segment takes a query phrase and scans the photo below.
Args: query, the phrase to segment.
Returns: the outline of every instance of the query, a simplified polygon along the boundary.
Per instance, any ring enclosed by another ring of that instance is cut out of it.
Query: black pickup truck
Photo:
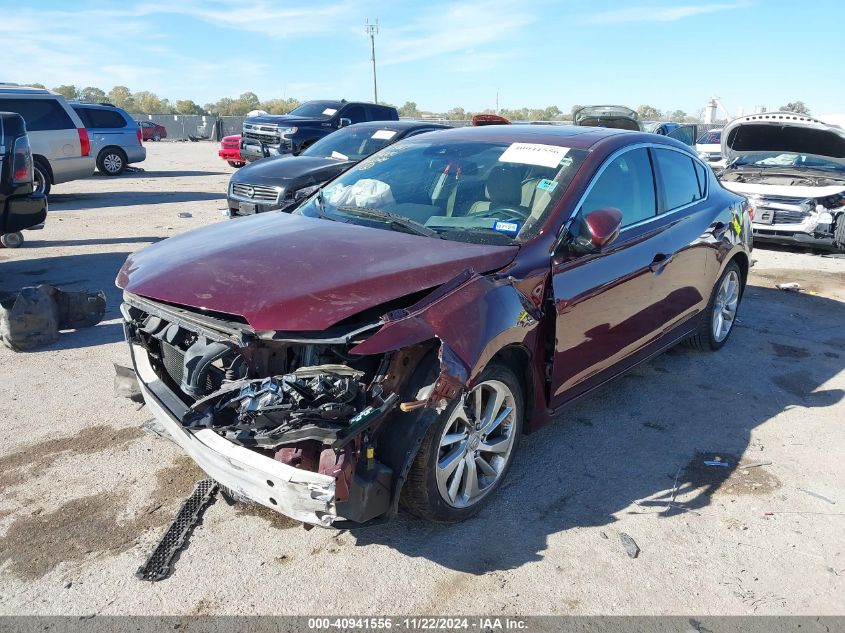
[[[264,115],[249,117],[244,121],[240,152],[242,159],[251,162],[264,157],[286,154],[298,154],[305,148],[339,128],[356,123],[375,121],[394,121],[399,119],[398,112],[394,107],[362,102],[320,100],[306,102],[285,115]]]
[[[18,113],[0,112],[0,245],[9,248],[15,248],[23,242],[22,230],[42,227],[47,215],[47,199],[43,193],[35,193],[34,180],[33,159],[24,120]]]

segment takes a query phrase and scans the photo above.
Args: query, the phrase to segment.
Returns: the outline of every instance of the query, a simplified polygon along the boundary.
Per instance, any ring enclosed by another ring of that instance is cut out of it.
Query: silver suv
[[[79,116],[87,129],[91,142],[91,155],[95,157],[98,171],[106,176],[117,176],[124,172],[128,164],[145,161],[146,151],[142,144],[142,136],[140,126],[123,109],[107,103],[93,103],[72,101],[70,105]]]
[[[48,194],[52,185],[91,176],[94,171],[94,159],[90,154],[90,138],[82,121],[61,95],[47,90],[0,83],[0,111],[16,112],[24,117],[33,155],[36,192]]]

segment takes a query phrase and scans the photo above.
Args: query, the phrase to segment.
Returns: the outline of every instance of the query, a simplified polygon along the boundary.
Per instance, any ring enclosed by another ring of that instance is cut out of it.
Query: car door
[[[622,227],[619,237],[599,252],[578,252],[574,245],[564,243],[553,262],[551,287],[555,314],[555,329],[551,397],[552,406],[556,406],[612,377],[638,360],[662,329],[655,318],[652,268],[666,256],[662,251],[662,229],[657,212],[657,194],[651,158],[647,146],[624,149],[606,161],[594,177],[576,211],[568,233],[577,234],[586,214],[597,209],[612,207],[623,211]]]
[[[708,199],[706,167],[687,153],[667,146],[651,148],[658,192],[658,213],[663,227],[660,238],[660,251],[666,256],[653,270],[654,318],[661,323],[661,332],[669,336],[704,308],[709,298],[709,285],[705,283],[711,224],[718,213]]]

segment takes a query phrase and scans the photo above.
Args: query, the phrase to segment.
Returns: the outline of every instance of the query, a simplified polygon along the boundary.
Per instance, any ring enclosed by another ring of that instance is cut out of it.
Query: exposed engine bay
[[[355,356],[348,353],[374,326],[358,324],[319,338],[277,340],[260,338],[234,323],[126,295],[123,307],[128,339],[145,350],[146,358],[159,380],[182,401],[185,410],[178,423],[190,433],[208,429],[227,441],[286,465],[331,477],[334,481],[333,502],[340,517],[362,523],[388,511],[393,470],[375,457],[376,434],[386,417],[400,406],[399,393],[410,371],[396,369],[412,367],[407,351],[369,356]]]

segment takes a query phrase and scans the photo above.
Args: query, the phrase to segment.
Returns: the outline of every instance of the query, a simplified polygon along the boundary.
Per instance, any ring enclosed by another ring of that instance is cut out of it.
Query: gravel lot
[[[229,169],[209,143],[148,143],[147,171],[116,178],[97,177],[55,187],[45,230],[27,233],[24,248],[0,251],[1,291],[46,282],[68,289],[105,289],[109,304],[106,319],[95,328],[63,333],[59,342],[40,351],[16,354],[0,346],[0,581],[0,614],[679,614],[845,614],[845,261],[782,248],[754,250],[757,261],[731,342],[717,355],[674,349],[572,407],[556,424],[525,438],[505,486],[479,517],[454,527],[430,525],[404,515],[388,525],[351,532],[304,529],[283,517],[217,501],[208,511],[169,579],[152,585],[133,577],[201,473],[173,444],[140,430],[151,416],[146,408],[113,396],[113,363],[128,364],[113,280],[127,253],[180,232],[220,220]],[[686,468],[699,454],[720,455],[732,468]],[[619,533],[629,534],[642,550],[635,560],[626,555]],[[774,284],[797,280],[808,292],[781,292]],[[677,480],[676,504],[669,503]]]

